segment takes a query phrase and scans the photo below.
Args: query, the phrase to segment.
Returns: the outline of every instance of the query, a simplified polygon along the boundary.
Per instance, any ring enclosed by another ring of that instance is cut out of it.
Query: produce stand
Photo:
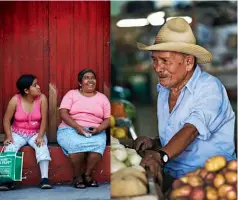
[[[111,198],[111,200],[161,200],[159,199],[158,198],[158,197],[154,195],[150,194],[146,195],[140,196],[131,197],[127,197],[115,198]]]
[[[146,171],[147,178],[148,182],[147,185],[148,189],[148,193],[143,196],[131,197],[115,198],[115,200],[147,200],[155,200],[153,199],[159,200],[163,199],[164,200],[197,199],[211,200],[214,199],[221,200],[219,199],[233,200],[237,200],[237,160],[227,161],[225,157],[220,155],[218,155],[208,159],[202,168],[199,168],[174,181],[170,189],[163,194],[162,193],[147,170]],[[133,139],[121,139],[119,144],[123,144],[126,148],[133,148]]]
[[[127,127],[128,129],[130,139],[131,138],[134,140],[138,137],[135,130],[134,126],[132,122],[129,118],[116,118],[116,123],[117,127]]]
[[[145,195],[137,196],[127,197],[113,198],[110,199],[114,200],[161,200],[163,199],[159,199],[158,195],[155,189],[155,185],[154,181],[152,181],[148,179],[148,193]]]
[[[126,138],[132,138],[134,141],[137,137],[137,136],[134,125],[135,122],[136,110],[135,106],[133,104],[126,100],[120,99],[121,100],[116,99],[118,100],[113,100],[111,103],[111,135],[119,139]],[[118,134],[113,134],[116,132],[121,132]],[[126,131],[124,132],[127,132],[123,134],[122,132]],[[121,129],[124,129],[124,131],[123,130]]]
[[[110,199],[115,200],[163,200],[162,196],[163,196],[160,190],[158,190],[158,189],[154,180],[154,179],[148,170],[146,170],[147,184],[147,194],[145,195],[136,196],[126,197],[116,197],[118,198],[113,197]],[[120,144],[124,145],[127,148],[133,148],[133,139],[120,139]]]

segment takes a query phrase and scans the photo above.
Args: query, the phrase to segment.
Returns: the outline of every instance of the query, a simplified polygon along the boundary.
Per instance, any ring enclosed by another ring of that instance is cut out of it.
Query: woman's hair
[[[23,90],[28,89],[29,89],[33,82],[36,77],[33,75],[29,74],[25,74],[21,76],[20,76],[16,83],[16,86],[19,91],[21,95],[25,95],[25,91]]]
[[[82,83],[83,76],[87,73],[90,72],[94,74],[94,75],[96,79],[96,73],[91,69],[88,68],[86,69],[81,70],[78,74],[78,82],[81,83]]]

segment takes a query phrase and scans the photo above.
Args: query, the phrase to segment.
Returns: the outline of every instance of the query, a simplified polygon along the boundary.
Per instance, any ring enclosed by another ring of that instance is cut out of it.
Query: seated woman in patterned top
[[[97,91],[96,90],[96,75],[94,71],[90,69],[86,69],[79,72],[78,77],[79,89],[70,90],[63,98],[59,109],[62,122],[59,126],[57,133],[57,140],[64,152],[70,159],[72,163],[74,172],[74,179],[73,183],[76,188],[99,187],[96,181],[92,179],[92,171],[97,163],[101,160],[103,154],[106,146],[106,136],[105,129],[109,127],[110,123],[110,103],[107,97],[103,94]]]

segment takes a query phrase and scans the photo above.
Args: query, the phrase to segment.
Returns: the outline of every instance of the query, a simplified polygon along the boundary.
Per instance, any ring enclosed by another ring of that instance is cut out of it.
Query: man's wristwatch
[[[166,163],[168,163],[169,159],[169,157],[167,153],[161,150],[158,150],[159,155],[160,153],[161,160],[164,166]]]

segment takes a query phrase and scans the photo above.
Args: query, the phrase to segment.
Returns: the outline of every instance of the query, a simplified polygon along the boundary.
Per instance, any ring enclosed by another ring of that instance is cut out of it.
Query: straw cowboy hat
[[[145,45],[140,43],[137,43],[137,47],[141,50],[148,51],[171,51],[183,53],[194,56],[197,58],[197,62],[198,64],[211,62],[212,58],[212,54],[204,48],[198,45],[196,45],[196,40],[189,24],[182,18],[175,18],[166,22],[160,30],[157,35],[154,45],[148,46]]]

